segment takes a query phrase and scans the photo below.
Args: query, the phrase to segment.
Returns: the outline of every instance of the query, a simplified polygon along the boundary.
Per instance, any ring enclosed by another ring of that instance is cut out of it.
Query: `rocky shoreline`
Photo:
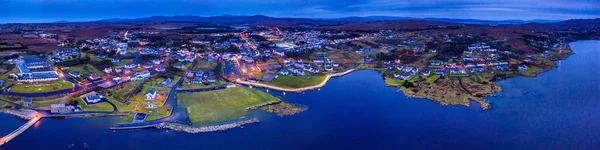
[[[248,119],[225,124],[218,125],[204,126],[194,126],[184,125],[172,123],[161,123],[157,125],[156,124],[156,128],[161,129],[167,129],[184,132],[191,133],[202,133],[220,131],[226,130],[234,128],[239,127],[246,124],[256,123],[260,120],[256,118],[250,118],[252,119]]]

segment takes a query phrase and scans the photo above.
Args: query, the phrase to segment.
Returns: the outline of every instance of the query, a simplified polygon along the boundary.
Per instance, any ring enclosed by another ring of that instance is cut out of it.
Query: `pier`
[[[0,146],[1,146],[23,133],[37,122],[42,118],[42,115],[36,112],[21,112],[5,111],[6,113],[21,117],[22,118],[29,119],[29,121],[14,131],[7,135],[1,138],[0,139]],[[27,114],[20,114],[22,113],[29,113]]]

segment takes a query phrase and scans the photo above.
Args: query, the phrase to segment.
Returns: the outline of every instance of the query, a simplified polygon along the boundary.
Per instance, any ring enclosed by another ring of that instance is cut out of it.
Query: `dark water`
[[[162,130],[142,130],[116,131],[106,130],[118,119],[109,117],[98,118],[44,119],[36,127],[32,128],[0,149],[85,149],[84,143],[90,146],[86,149],[383,149],[581,149],[600,149],[600,71],[600,41],[580,41],[571,44],[576,54],[559,63],[559,67],[534,78],[515,78],[498,82],[506,89],[501,93],[504,97],[489,97],[495,109],[487,111],[459,106],[443,106],[426,99],[407,98],[393,88],[384,86],[384,82],[378,73],[373,71],[358,71],[343,77],[332,79],[325,87],[320,90],[303,93],[288,93],[281,98],[290,102],[304,104],[309,107],[308,111],[289,117],[280,117],[260,111],[254,111],[253,114],[261,119],[260,123],[248,125],[243,129],[201,134],[192,134]],[[0,134],[7,133],[16,128],[24,122],[6,115],[0,115]],[[269,92],[281,96],[282,93]],[[523,96],[523,91],[530,92]]]

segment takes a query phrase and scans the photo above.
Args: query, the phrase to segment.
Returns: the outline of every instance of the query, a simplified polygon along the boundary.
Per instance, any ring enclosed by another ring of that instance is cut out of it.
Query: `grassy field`
[[[182,85],[185,83],[188,81],[189,81],[189,79],[185,79],[184,82],[181,83],[183,84],[177,87],[178,90],[189,89],[205,88],[209,88],[213,87],[220,86],[227,84],[227,82],[225,81],[220,80],[216,80],[216,82],[212,84],[207,85],[199,83],[197,84],[192,84],[188,86],[189,85]]]
[[[120,85],[116,87],[114,87],[107,91],[112,94],[111,95],[109,98],[120,102],[124,102],[129,95],[135,90],[138,85],[142,83],[142,81],[133,81],[131,82],[123,83],[123,85]]]
[[[78,103],[82,108],[85,111],[106,111],[111,112],[109,111],[114,111],[114,108],[110,104],[105,102],[89,106],[80,98],[78,98]]]
[[[403,80],[396,80],[392,78],[385,78],[385,81],[386,85],[395,86],[401,86],[403,85],[405,81]]]
[[[375,68],[375,64],[360,64],[355,68],[358,69],[374,69]]]
[[[430,75],[430,76],[426,78],[426,82],[429,83],[434,83],[437,79],[441,77],[441,75],[437,75],[433,74],[435,75]]]
[[[535,66],[529,66],[527,70],[521,71],[521,75],[522,74],[526,76],[534,76],[539,73],[543,71],[545,69]]]
[[[108,100],[108,101],[114,104],[115,104],[115,105],[120,112],[123,112],[134,111],[137,104],[138,103],[132,103],[126,104],[115,100],[109,99]]]
[[[58,104],[62,102],[62,100],[54,100],[50,101],[34,101],[32,102],[32,106],[35,107],[50,106],[52,104]]]
[[[205,60],[198,60],[194,66],[193,66],[192,70],[211,70],[215,68],[218,64],[216,62],[212,62]]]
[[[54,81],[46,83],[41,83],[39,87],[33,84],[17,84],[12,87],[10,91],[12,92],[29,93],[44,92],[48,92],[73,88],[74,87],[73,83],[67,81],[61,80],[57,81]]]
[[[153,112],[148,114],[145,121],[157,120],[158,119],[164,118],[170,116],[172,108],[160,108],[153,111]]]
[[[181,100],[178,106],[186,108],[192,123],[197,124],[207,123],[230,120],[235,119],[247,115],[247,111],[246,108],[252,106],[264,103],[279,101],[278,99],[262,91],[253,89],[248,89],[239,87],[221,90],[192,93],[181,93],[177,94],[177,98]]]
[[[326,76],[279,76],[279,77],[275,79],[270,83],[268,84],[284,88],[299,88],[317,85],[324,81],[325,77]]]
[[[121,118],[118,123],[129,123],[133,122],[133,119],[135,115],[135,113],[130,113],[129,115],[125,116],[121,116]]]
[[[82,64],[74,66],[68,68],[67,72],[78,72],[83,76],[88,76],[88,75],[93,73],[102,76],[106,75],[105,74],[104,72],[97,69],[97,68],[90,64]]]

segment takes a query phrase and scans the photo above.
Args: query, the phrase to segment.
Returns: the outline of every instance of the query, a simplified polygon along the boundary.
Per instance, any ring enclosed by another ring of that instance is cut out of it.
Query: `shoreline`
[[[158,129],[166,129],[183,132],[190,133],[203,133],[221,131],[239,127],[248,124],[260,122],[259,119],[255,118],[250,118],[252,119],[240,120],[242,121],[237,121],[230,123],[216,125],[202,126],[185,125],[181,124],[173,123],[160,123],[154,126]]]
[[[343,72],[331,74],[327,75],[323,81],[320,84],[312,86],[300,88],[286,88],[270,85],[265,84],[261,83],[254,83],[245,81],[237,80],[234,82],[244,85],[253,86],[265,88],[278,91],[287,92],[300,92],[317,89],[318,88],[324,87],[329,80],[334,77],[338,77],[343,76],[356,70],[357,69],[351,69]]]

